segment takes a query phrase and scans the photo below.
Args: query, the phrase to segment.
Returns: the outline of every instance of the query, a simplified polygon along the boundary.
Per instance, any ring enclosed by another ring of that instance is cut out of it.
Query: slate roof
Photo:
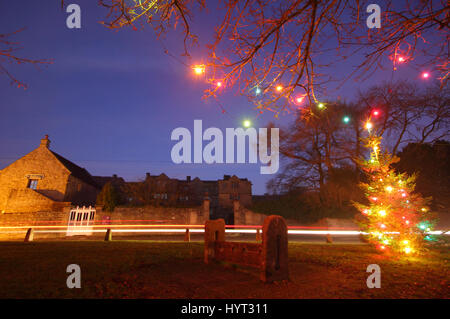
[[[125,183],[125,181],[122,177],[114,176],[92,176],[92,178],[97,185],[102,188],[106,183],[110,183],[114,185],[120,185]]]
[[[71,173],[73,176],[86,183],[99,189],[99,185],[95,182],[93,178],[90,174],[86,169],[80,167],[62,156],[52,151],[50,151]]]

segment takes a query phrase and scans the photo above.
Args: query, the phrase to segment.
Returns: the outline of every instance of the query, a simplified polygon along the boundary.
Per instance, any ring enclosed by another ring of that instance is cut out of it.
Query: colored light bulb
[[[193,67],[194,72],[196,75],[200,75],[204,73],[205,71],[205,66],[203,65],[196,65],[194,66]]]

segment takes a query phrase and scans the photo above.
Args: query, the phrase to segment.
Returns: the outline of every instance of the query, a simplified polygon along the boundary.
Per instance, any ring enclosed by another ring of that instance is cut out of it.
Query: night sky
[[[270,120],[283,127],[294,115],[287,115],[278,120],[269,112],[259,116],[247,99],[231,91],[221,96],[220,100],[228,112],[223,115],[216,101],[201,99],[207,85],[193,76],[191,70],[165,53],[150,27],[137,31],[128,28],[115,32],[99,24],[108,12],[91,0],[66,1],[82,6],[82,29],[68,29],[65,22],[68,15],[60,6],[60,1],[0,1],[0,33],[9,33],[24,27],[27,29],[10,40],[19,41],[23,48],[17,55],[36,59],[45,58],[54,59],[54,63],[39,70],[29,65],[8,65],[8,71],[30,86],[25,90],[12,85],[6,76],[0,74],[0,169],[37,147],[41,138],[48,133],[52,142],[51,149],[86,169],[93,175],[109,176],[115,173],[129,181],[144,178],[146,172],[153,174],[166,173],[169,177],[184,178],[188,175],[205,179],[222,178],[224,174],[233,174],[253,181],[253,194],[265,193],[265,184],[272,176],[259,174],[260,164],[223,164],[219,165],[193,164],[176,165],[171,162],[170,151],[175,142],[170,140],[171,131],[180,126],[193,130],[194,119],[203,119],[203,127],[220,127],[224,133],[226,127],[240,127],[243,120],[249,117],[255,127],[265,127]],[[211,13],[196,14],[192,30],[204,41],[192,53],[192,64],[207,56],[203,44],[211,40],[213,24],[220,15],[211,9]],[[356,91],[392,78],[392,69],[388,64],[385,70],[381,70],[362,83],[348,81],[339,91],[330,87],[328,99],[339,97],[350,100],[356,95]],[[165,43],[175,55],[181,53],[182,36],[179,32],[168,34]],[[416,78],[418,71],[406,66],[395,72],[395,78]],[[329,71],[344,74],[352,71],[352,60]]]

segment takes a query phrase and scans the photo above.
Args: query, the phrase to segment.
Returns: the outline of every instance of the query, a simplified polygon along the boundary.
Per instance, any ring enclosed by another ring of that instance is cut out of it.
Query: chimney
[[[49,137],[48,139],[48,135],[44,135],[46,136],[42,139],[41,138],[40,146],[42,147],[49,148],[50,142]]]
[[[150,176],[150,173],[147,172],[146,175],[146,180],[150,178],[151,174]]]
[[[113,174],[113,178],[116,179],[117,179],[117,174]]]
[[[191,176],[187,176],[186,178],[187,182],[191,182]]]

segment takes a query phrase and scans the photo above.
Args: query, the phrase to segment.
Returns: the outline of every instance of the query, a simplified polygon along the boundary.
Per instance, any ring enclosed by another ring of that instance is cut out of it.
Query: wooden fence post
[[[256,241],[259,242],[261,241],[261,231],[258,227],[257,229],[256,236]]]
[[[106,233],[104,241],[112,241],[112,233],[110,228],[108,228],[106,232]]]
[[[29,228],[27,231],[24,241],[25,242],[30,242],[34,240],[34,232],[32,228]]]

